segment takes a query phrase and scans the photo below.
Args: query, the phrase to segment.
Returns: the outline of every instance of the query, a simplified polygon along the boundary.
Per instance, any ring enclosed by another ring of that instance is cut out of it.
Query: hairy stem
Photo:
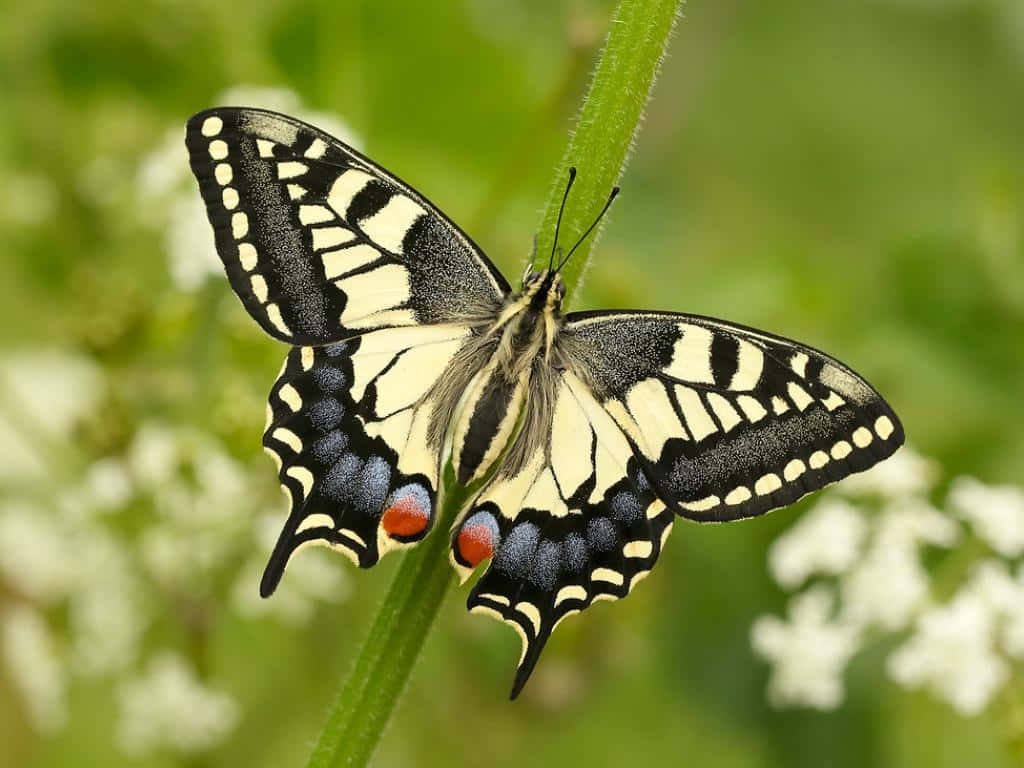
[[[308,764],[309,768],[366,765],[392,713],[434,619],[455,577],[448,561],[449,537],[446,533],[475,489],[456,486],[449,471],[445,478],[446,491],[432,534],[406,555],[352,669],[329,712],[327,722]],[[551,238],[569,166],[576,164],[581,170],[563,221],[563,231],[582,233],[605,201],[610,190],[622,172],[681,2],[674,0],[620,0],[572,138],[557,171],[539,232]],[[562,274],[570,293],[577,287],[594,239],[581,247]]]
[[[569,143],[557,169],[538,229],[540,233],[538,264],[550,252],[559,210],[570,167],[576,166],[578,173],[563,215],[561,231],[567,234],[565,247],[570,249],[574,240],[589,227],[621,176],[629,157],[653,85],[666,49],[682,0],[622,0],[613,15],[610,30]],[[568,307],[580,285],[598,230],[581,245],[561,273],[567,289],[564,305]]]

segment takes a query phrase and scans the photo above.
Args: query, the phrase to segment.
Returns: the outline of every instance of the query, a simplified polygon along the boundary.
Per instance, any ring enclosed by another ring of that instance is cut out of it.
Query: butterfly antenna
[[[563,196],[556,223],[556,228],[549,261],[548,272],[553,268],[555,252],[557,246],[560,226],[568,195],[576,176],[576,167],[572,165],[569,169],[569,178]]]
[[[620,191],[620,187],[616,186],[612,190],[603,208],[590,226],[583,234],[572,248],[558,264],[556,271],[560,271],[567,262],[573,253],[583,242],[599,223]]]

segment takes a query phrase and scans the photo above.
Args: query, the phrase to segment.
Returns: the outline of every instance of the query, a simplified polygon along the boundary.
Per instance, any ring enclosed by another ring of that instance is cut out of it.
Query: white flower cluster
[[[806,706],[825,710],[837,707],[843,700],[843,674],[852,656],[887,633],[899,633],[904,641],[887,658],[886,668],[891,680],[908,687],[926,687],[965,715],[978,714],[1009,679],[1012,666],[1024,660],[1024,515],[1024,488],[986,485],[973,478],[957,478],[949,489],[944,512],[928,501],[938,476],[934,464],[906,448],[872,470],[843,481],[771,545],[767,566],[778,584],[788,590],[805,589],[791,598],[786,621],[773,615],[758,617],[750,635],[754,651],[772,664],[768,698],[777,706]],[[974,543],[988,553],[975,558],[966,580],[960,570],[952,570],[953,584],[945,584],[942,565],[930,572],[922,561],[927,550],[945,550],[955,565]],[[935,595],[955,592],[949,600],[939,601]]]
[[[139,214],[153,225],[163,229],[163,239],[172,278],[181,291],[196,291],[210,276],[222,277],[223,269],[214,249],[213,239],[202,201],[188,167],[188,159],[180,127],[168,132],[163,142],[142,161],[136,180],[142,209]],[[350,145],[358,146],[361,142],[343,120],[333,113],[313,111],[303,106],[297,94],[287,89],[241,85],[226,89],[214,99],[213,105],[229,105],[258,107],[289,114],[313,124]]]
[[[282,500],[261,457],[253,474],[223,450],[213,437],[192,429],[149,423],[139,427],[124,454],[93,459],[80,455],[70,436],[83,417],[102,406],[106,388],[101,371],[86,359],[57,352],[0,357],[0,430],[8,429],[46,472],[26,472],[4,484],[0,496],[0,580],[4,597],[0,609],[0,658],[23,700],[27,719],[42,733],[61,728],[74,715],[67,695],[76,678],[102,679],[122,691],[118,744],[131,753],[161,748],[193,753],[219,743],[239,720],[239,705],[227,694],[208,687],[180,654],[147,644],[151,624],[182,621],[180,636],[208,629],[218,611],[230,610],[247,617],[270,615],[293,625],[308,619],[318,601],[339,601],[349,592],[343,569],[330,553],[313,551],[296,560],[277,600],[257,602],[259,573],[281,521]],[[201,614],[206,625],[197,629],[187,622]],[[253,509],[268,509],[276,501],[276,511],[253,517]],[[0,440],[6,451],[15,443]]]

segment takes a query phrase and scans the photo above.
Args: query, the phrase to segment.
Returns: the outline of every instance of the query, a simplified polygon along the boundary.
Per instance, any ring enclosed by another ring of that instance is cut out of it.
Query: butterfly
[[[520,633],[523,644],[511,695],[518,696],[558,622],[598,601],[623,598],[653,569],[677,516],[699,522],[736,520],[766,513],[889,457],[905,440],[900,421],[875,389],[843,363],[809,346],[747,327],[697,315],[641,310],[562,312],[561,263],[527,271],[516,291],[471,239],[417,191],[346,144],[295,118],[258,109],[224,107],[198,113],[187,124],[186,145],[229,282],[247,311],[269,335],[292,346],[269,396],[263,445],[275,462],[291,508],[260,584],[264,598],[274,591],[292,554],[307,544],[327,545],[366,569],[391,550],[412,546],[431,532],[438,510],[442,471],[449,459],[457,482],[479,486],[451,530],[450,558],[462,581],[488,561],[468,598],[468,608],[507,622]]]

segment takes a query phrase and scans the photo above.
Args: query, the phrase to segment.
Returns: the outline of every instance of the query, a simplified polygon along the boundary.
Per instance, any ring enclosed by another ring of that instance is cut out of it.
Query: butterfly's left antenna
[[[594,221],[565,256],[564,258],[559,261],[556,271],[560,271],[565,264],[574,252],[594,229],[600,221],[620,191],[620,187],[616,186],[612,190],[604,206]]]
[[[569,178],[563,196],[556,223],[556,228],[549,261],[548,272],[553,268],[555,251],[557,246],[560,226],[568,195],[576,176],[576,167],[572,165],[569,169]]]

